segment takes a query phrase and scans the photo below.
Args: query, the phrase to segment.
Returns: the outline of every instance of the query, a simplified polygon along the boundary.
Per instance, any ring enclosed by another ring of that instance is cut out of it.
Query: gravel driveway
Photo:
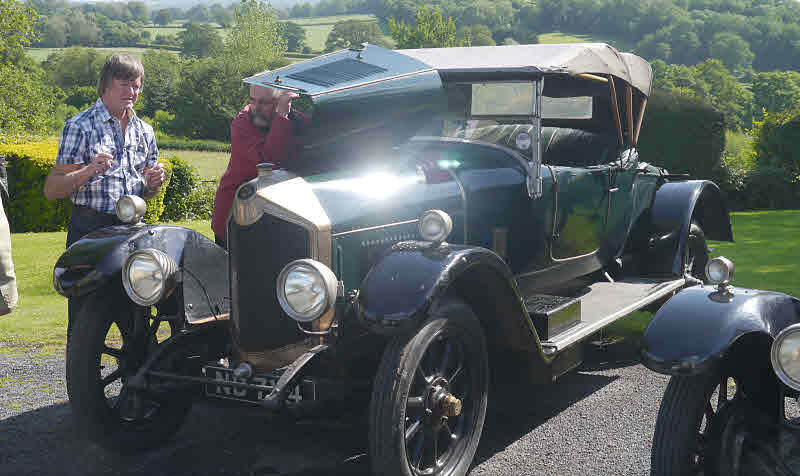
[[[195,406],[182,429],[165,448],[135,457],[118,457],[74,437],[64,381],[64,361],[62,356],[38,357],[0,355],[0,475],[210,475],[275,476],[367,475],[366,429],[361,422],[331,421],[291,424],[274,421],[252,409],[239,407],[223,408],[201,402]],[[472,475],[648,475],[652,432],[660,399],[668,379],[636,364],[634,346],[622,342],[603,352],[590,347],[584,365],[551,385],[505,385],[491,388],[489,413]]]

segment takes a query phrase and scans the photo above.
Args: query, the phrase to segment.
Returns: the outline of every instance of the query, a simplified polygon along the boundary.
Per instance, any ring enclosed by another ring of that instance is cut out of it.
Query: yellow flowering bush
[[[50,138],[40,141],[32,142],[0,144],[0,155],[6,159],[9,182],[9,192],[11,199],[8,209],[8,216],[12,232],[37,232],[65,230],[68,223],[71,206],[69,199],[50,201],[45,198],[43,191],[45,179],[55,165],[58,148],[58,138]],[[157,221],[164,209],[163,201],[168,184],[171,167],[168,160],[163,160],[167,176],[159,194],[148,200],[148,211],[144,218],[149,224]]]

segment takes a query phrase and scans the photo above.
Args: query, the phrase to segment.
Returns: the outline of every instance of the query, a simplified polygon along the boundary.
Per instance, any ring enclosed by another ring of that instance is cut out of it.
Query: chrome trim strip
[[[417,223],[420,219],[415,219],[375,226],[346,231],[332,234],[331,237],[333,238],[341,236],[344,236],[360,232],[369,231],[408,224]]]

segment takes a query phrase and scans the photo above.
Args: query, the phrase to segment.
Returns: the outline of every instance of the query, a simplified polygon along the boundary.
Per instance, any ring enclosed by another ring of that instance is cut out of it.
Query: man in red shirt
[[[299,144],[295,137],[295,120],[305,121],[305,117],[295,114],[291,109],[291,102],[298,94],[266,87],[251,85],[250,90],[249,104],[242,109],[231,123],[231,157],[227,169],[220,180],[216,195],[212,221],[212,226],[217,244],[227,248],[226,228],[236,189],[243,183],[257,176],[257,164],[267,162],[279,165],[297,154]]]

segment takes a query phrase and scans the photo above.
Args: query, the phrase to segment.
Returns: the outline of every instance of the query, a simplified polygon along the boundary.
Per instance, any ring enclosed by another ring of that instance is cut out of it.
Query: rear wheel
[[[87,297],[76,314],[71,334],[68,339],[66,370],[67,387],[75,425],[79,433],[102,446],[119,452],[132,452],[152,448],[168,439],[179,427],[191,406],[191,396],[184,392],[156,393],[133,389],[125,383],[134,376],[158,341],[172,333],[174,329],[149,320],[143,309],[136,306],[121,292],[103,289]]]
[[[373,474],[413,476],[426,475],[459,476],[467,473],[478,445],[485,419],[489,379],[487,352],[484,335],[478,319],[469,307],[462,300],[451,299],[444,301],[415,335],[394,338],[386,348],[375,380],[370,410],[369,446]]]

